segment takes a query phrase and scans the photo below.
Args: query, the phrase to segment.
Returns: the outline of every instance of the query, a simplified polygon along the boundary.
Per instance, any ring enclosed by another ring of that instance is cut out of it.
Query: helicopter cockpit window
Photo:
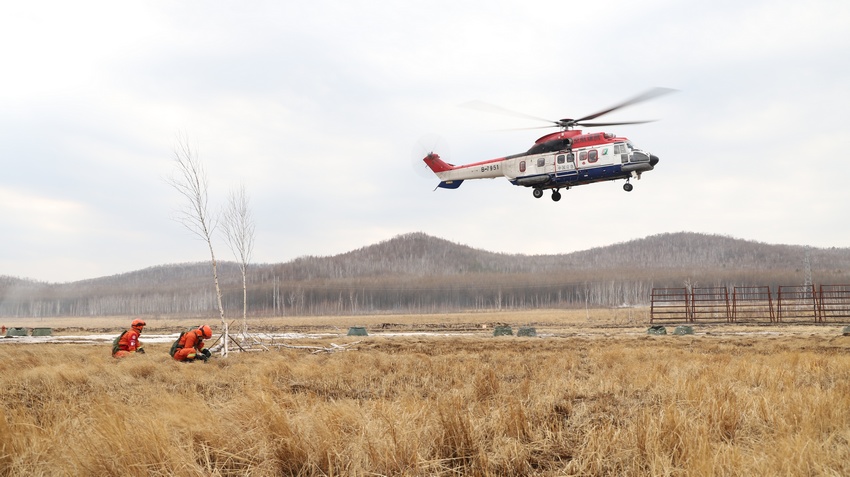
[[[631,156],[631,161],[634,162],[649,162],[650,160],[649,156],[641,151],[634,151],[632,155]]]
[[[620,155],[621,163],[627,163],[629,161],[627,148],[625,143],[619,143],[614,146],[614,155]]]

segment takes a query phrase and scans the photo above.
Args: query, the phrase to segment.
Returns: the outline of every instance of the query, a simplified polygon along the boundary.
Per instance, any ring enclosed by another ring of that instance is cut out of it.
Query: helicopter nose
[[[650,155],[650,164],[651,166],[655,166],[659,161],[659,159],[658,157],[654,155]]]

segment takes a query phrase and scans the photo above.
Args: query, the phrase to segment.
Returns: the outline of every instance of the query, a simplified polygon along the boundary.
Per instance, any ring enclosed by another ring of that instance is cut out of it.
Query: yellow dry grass
[[[606,326],[648,322],[648,310],[644,308],[629,309],[614,309],[580,310],[575,309],[467,312],[434,314],[396,314],[341,316],[291,316],[247,319],[251,330],[261,330],[291,328],[302,328],[317,329],[353,326],[378,326],[384,324],[412,325],[438,324],[443,327],[472,324],[482,325],[495,322],[514,324],[542,324],[557,328],[565,326]],[[8,327],[49,327],[61,330],[115,330],[127,328],[134,317],[55,317],[33,318],[2,318],[2,324]],[[176,330],[206,322],[214,326],[220,322],[219,318],[185,317],[143,317],[147,323],[146,332],[150,333],[165,330]],[[241,318],[227,318],[233,327],[241,325]]]
[[[494,337],[484,331],[470,336],[399,336],[337,337],[335,343],[361,341],[350,351],[319,355],[296,349],[237,354],[203,363],[182,364],[171,361],[165,344],[147,345],[148,353],[123,360],[112,360],[107,346],[0,343],[0,475],[257,475],[507,475],[850,475],[850,340],[833,329],[796,327],[777,334],[733,334],[739,328],[719,327],[695,336],[649,336],[587,321],[585,312],[555,325],[559,312],[508,317],[483,314],[419,317],[420,323],[546,323],[547,335],[539,338]],[[326,319],[317,326],[370,325],[366,317]],[[374,323],[416,324],[415,317],[377,317]],[[309,342],[329,345],[331,340]]]

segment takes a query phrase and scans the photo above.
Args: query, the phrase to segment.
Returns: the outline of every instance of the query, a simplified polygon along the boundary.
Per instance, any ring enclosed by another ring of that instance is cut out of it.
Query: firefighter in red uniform
[[[179,339],[176,350],[173,356],[176,361],[193,361],[197,359],[207,361],[211,354],[209,350],[204,347],[204,339],[209,339],[212,335],[212,331],[209,325],[203,325],[198,328],[187,332]]]
[[[121,335],[113,346],[113,357],[118,358],[122,358],[128,356],[132,353],[135,352],[144,354],[145,352],[139,339],[141,333],[146,324],[142,319],[134,319],[131,324],[131,328]]]

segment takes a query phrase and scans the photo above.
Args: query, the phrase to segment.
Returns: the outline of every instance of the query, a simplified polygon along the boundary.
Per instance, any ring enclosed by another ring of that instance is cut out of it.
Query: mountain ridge
[[[773,244],[736,238],[724,235],[689,232],[663,233],[563,254],[533,254],[493,252],[419,232],[411,232],[335,255],[298,257],[287,262],[250,264],[251,269],[279,271],[294,279],[373,277],[383,274],[428,274],[438,275],[472,273],[531,273],[565,269],[585,270],[589,269],[715,267],[719,266],[739,268],[756,267],[765,269],[798,268],[803,266],[807,254],[812,268],[850,269],[850,248],[824,248],[796,245]],[[53,283],[0,275],[0,286],[40,285],[85,287],[103,282],[122,283],[128,286],[154,281],[195,280],[208,278],[210,265],[208,261],[158,265],[107,276],[62,283]],[[220,274],[228,276],[238,272],[238,266],[233,261],[219,261]]]
[[[666,233],[565,254],[531,255],[490,252],[415,231],[329,257],[304,256],[281,264],[251,264],[248,274],[248,314],[256,316],[382,313],[427,313],[466,310],[647,304],[654,288],[694,286],[728,287],[759,286],[837,285],[850,284],[850,249],[767,244],[723,236],[688,232]],[[209,261],[150,267],[117,275],[61,284],[49,284],[0,276],[0,316],[157,316],[214,314],[218,308]],[[243,293],[241,272],[235,262],[219,262],[218,275],[226,314],[242,313]]]

